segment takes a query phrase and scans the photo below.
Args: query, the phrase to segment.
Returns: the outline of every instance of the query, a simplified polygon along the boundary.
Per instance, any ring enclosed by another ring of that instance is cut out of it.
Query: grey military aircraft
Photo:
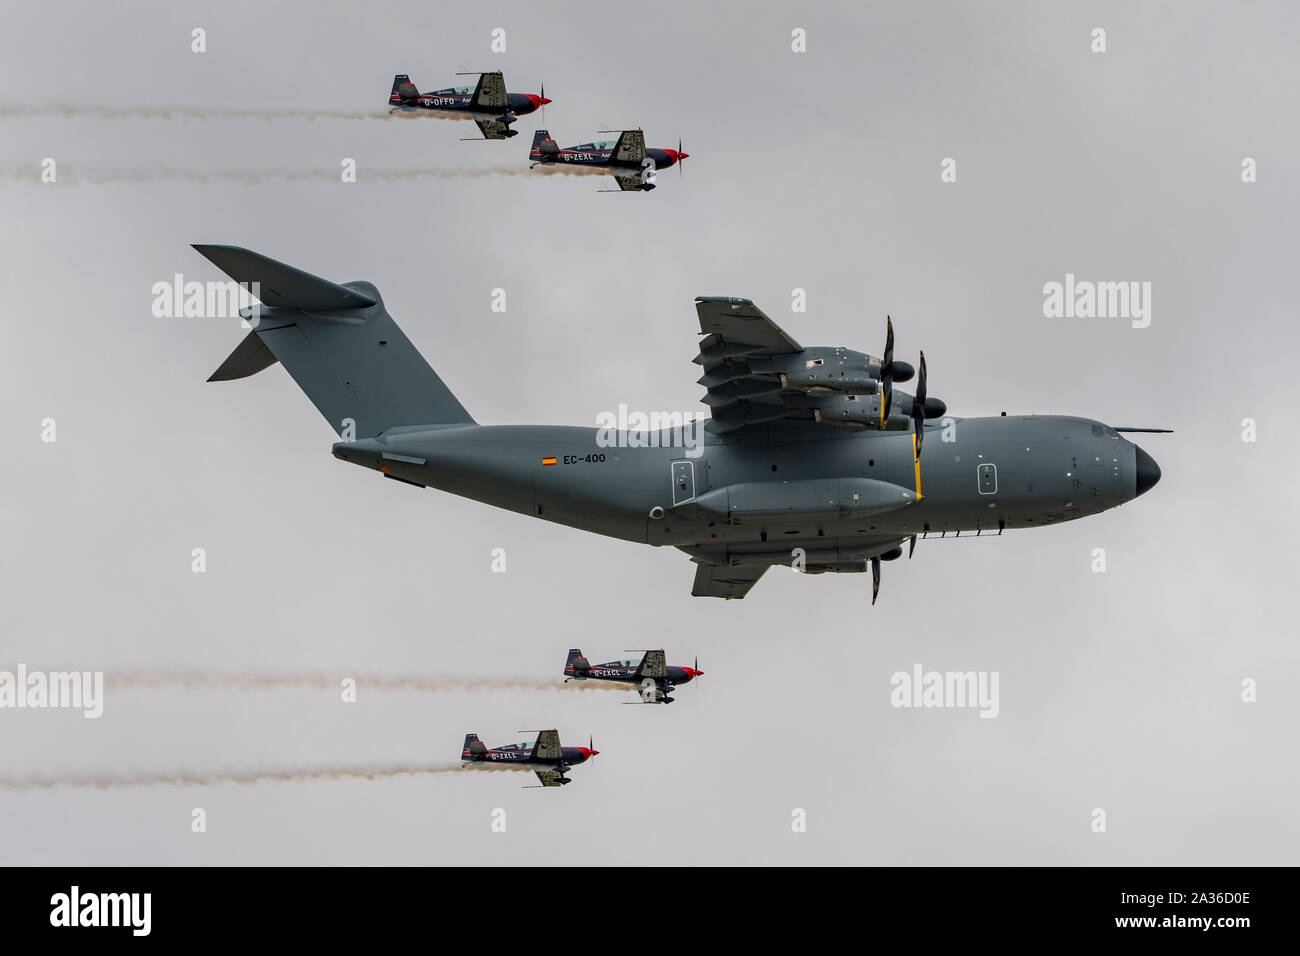
[[[917,537],[1042,527],[1099,513],[1141,496],[1160,480],[1160,469],[1150,455],[1120,434],[1130,430],[1079,417],[1025,415],[949,418],[944,403],[928,395],[924,352],[917,369],[895,358],[892,321],[880,358],[840,347],[803,347],[746,298],[700,297],[695,302],[702,338],[696,359],[711,416],[697,442],[685,426],[635,433],[607,428],[478,424],[395,324],[374,284],[362,281],[336,284],[237,246],[199,245],[193,247],[237,282],[260,282],[260,306],[243,312],[257,323],[209,380],[243,379],[279,361],[343,440],[332,445],[335,457],[415,487],[431,487],[540,519],[633,542],[679,548],[697,565],[692,595],[742,599],[770,567],[787,564],[811,573],[873,572],[873,604],[879,591],[881,564],[915,548]],[[915,375],[918,383],[912,396],[894,387]]]

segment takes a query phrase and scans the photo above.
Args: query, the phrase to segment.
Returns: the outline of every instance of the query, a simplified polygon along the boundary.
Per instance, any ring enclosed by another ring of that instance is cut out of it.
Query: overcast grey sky
[[[5,777],[454,761],[467,730],[496,745],[540,726],[602,751],[564,790],[520,790],[521,776],[432,775],[386,780],[0,793],[0,863],[122,863],[1296,863],[1296,539],[1295,323],[1297,7],[1285,3],[403,4],[163,4],[15,6],[0,40],[0,259],[9,329],[0,384],[7,466],[0,473],[0,668],[356,674],[558,680],[569,646],[602,661],[647,646],[707,672],[669,707],[620,707],[618,695],[538,690],[399,693],[366,688],[351,706],[322,690],[132,689],[111,693],[97,722],[66,711],[0,710]],[[1065,413],[1177,432],[1143,439],[1165,475],[1140,501],[1091,519],[992,540],[921,541],[914,560],[886,565],[880,603],[870,606],[870,576],[769,573],[744,602],[693,599],[686,556],[605,539],[392,482],[330,458],[333,433],[279,366],[237,383],[204,382],[243,335],[233,320],[152,318],[153,282],[222,278],[189,243],[239,243],[335,281],[373,280],[392,314],[480,423],[593,424],[601,409],[698,410],[694,295],[749,296],[800,341],[880,352],[889,312],[905,359],[925,348],[931,388],[955,414]],[[294,117],[306,109],[383,113],[393,73],[408,72],[423,91],[480,69],[503,69],[510,90],[547,92],[546,127],[566,146],[608,127],[643,126],[650,146],[683,146],[692,157],[649,195],[601,195],[602,179],[524,175],[535,115],[512,142],[462,142],[470,123]],[[1000,716],[892,708],[890,675],[915,666],[1000,672]],[[1152,283],[1152,322],[1044,318],[1042,286],[1065,277]],[[255,183],[157,178],[166,170],[269,171]],[[172,119],[86,116],[92,106],[183,108]],[[356,158],[357,184],[285,177],[333,169]],[[201,119],[208,108],[279,110],[271,118]],[[428,177],[367,182],[367,172],[424,169]],[[93,170],[131,171],[137,181],[78,182]],[[37,182],[44,157],[58,160],[61,182]],[[189,52],[192,28],[207,30],[207,53]],[[944,157],[957,159],[957,183],[939,182]],[[492,28],[507,30],[507,53],[489,51]],[[807,290],[808,312],[791,313],[791,289]],[[791,29],[807,30],[807,53],[791,53]],[[490,832],[492,809],[508,811],[507,833]],[[1258,703],[1240,701],[1244,678],[1258,680]],[[194,547],[207,549],[207,573],[190,572]],[[1107,53],[1090,52],[1093,28],[1107,30]],[[1258,183],[1241,182],[1243,158],[1257,160]],[[792,809],[807,810],[807,833],[791,833]],[[507,312],[490,311],[492,289],[507,289]],[[207,811],[207,833],[190,832],[194,807]],[[57,420],[57,443],[41,442],[42,419]],[[490,571],[496,547],[507,549],[508,573]],[[1107,833],[1091,832],[1092,809],[1106,809]],[[1258,421],[1258,442],[1240,440],[1245,417]],[[1106,549],[1107,573],[1091,572],[1093,548]]]

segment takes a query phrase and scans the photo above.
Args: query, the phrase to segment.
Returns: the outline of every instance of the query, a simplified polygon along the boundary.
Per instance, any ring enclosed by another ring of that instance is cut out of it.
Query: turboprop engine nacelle
[[[749,360],[751,371],[770,374],[779,374],[783,388],[805,389],[813,392],[824,391],[839,393],[871,395],[876,392],[880,375],[880,361],[863,353],[843,348],[820,347],[804,349],[801,353],[762,360]]]
[[[788,405],[806,405],[812,409],[814,420],[820,424],[825,424],[877,429],[881,429],[880,404],[882,395],[840,395],[810,396],[804,401],[789,400]],[[908,430],[911,420],[903,409],[911,404],[895,401],[889,414],[884,420],[884,430],[893,431]]]

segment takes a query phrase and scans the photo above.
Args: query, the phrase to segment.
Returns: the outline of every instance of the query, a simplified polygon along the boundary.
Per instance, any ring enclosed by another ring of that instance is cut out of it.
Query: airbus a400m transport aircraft
[[[256,325],[209,380],[242,379],[279,361],[340,436],[333,455],[413,486],[432,487],[537,518],[629,541],[680,548],[697,565],[693,595],[742,599],[770,566],[794,564],[809,572],[872,572],[874,604],[882,561],[896,558],[921,535],[1031,528],[1100,513],[1146,493],[1161,477],[1156,461],[1119,431],[1094,420],[1061,416],[946,417],[945,404],[928,396],[924,353],[917,369],[894,358],[891,322],[882,358],[839,347],[803,347],[745,298],[700,297],[695,302],[703,338],[696,358],[711,414],[700,443],[689,443],[682,429],[666,429],[634,441],[595,427],[478,425],[397,326],[372,283],[359,281],[335,284],[240,247],[199,244],[194,248],[238,282],[261,283]],[[894,387],[916,374],[916,394],[909,395]]]

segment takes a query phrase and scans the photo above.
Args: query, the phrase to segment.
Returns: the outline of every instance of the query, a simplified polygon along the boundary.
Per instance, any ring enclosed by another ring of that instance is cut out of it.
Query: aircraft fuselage
[[[463,767],[467,769],[479,768],[492,769],[514,769],[531,771],[540,770],[556,770],[576,766],[586,762],[594,754],[590,749],[578,747],[563,747],[561,760],[548,760],[535,757],[533,749],[517,749],[505,748],[488,750],[483,753],[471,756],[466,753],[462,755]]]
[[[732,563],[804,548],[818,565],[854,561],[879,551],[880,540],[928,533],[989,532],[1046,525],[1099,513],[1134,499],[1160,476],[1154,462],[1139,448],[1099,422],[1074,417],[1019,415],[945,420],[928,423],[919,468],[919,500],[912,433],[768,425],[766,440],[720,439],[710,434],[696,447],[629,447],[636,439],[668,444],[672,431],[636,435],[584,427],[459,425],[393,429],[379,438],[334,444],[334,456],[407,482],[432,487],[512,511],[628,541],[722,554]],[[776,508],[745,510],[733,492],[731,513],[714,490],[747,488],[749,501],[771,499]],[[884,489],[890,503],[885,510],[858,510],[859,488]]]
[[[472,93],[433,92],[423,94],[412,100],[403,101],[399,98],[390,98],[390,109],[405,112],[424,110],[444,112],[466,118],[483,117],[492,117],[510,114],[521,116],[531,114],[539,108],[540,101],[538,97],[527,94],[513,93],[507,94],[507,105],[503,107],[488,107],[476,104]]]
[[[530,158],[536,163],[543,165],[567,165],[602,169],[640,171],[643,167],[643,162],[613,159],[613,149],[592,149],[570,148],[561,150],[557,153],[543,154],[535,149]],[[668,168],[678,163],[678,153],[674,150],[666,150],[655,148],[647,148],[645,152],[646,157],[654,162],[655,168],[659,170]]]

